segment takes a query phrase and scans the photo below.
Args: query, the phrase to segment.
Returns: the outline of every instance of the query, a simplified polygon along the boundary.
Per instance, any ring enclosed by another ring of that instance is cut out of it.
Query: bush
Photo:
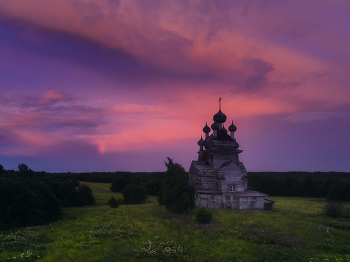
[[[14,176],[10,178],[0,177],[0,231],[15,227],[34,226],[53,221],[60,218],[60,211],[59,202],[45,183],[37,179],[21,179],[18,177]]]
[[[118,208],[119,206],[119,204],[117,200],[112,196],[110,200],[109,199],[108,203],[111,208]]]
[[[135,184],[130,184],[129,186],[128,184],[122,192],[124,198],[124,202],[127,204],[137,204],[144,203],[148,198],[147,192],[144,186],[134,185]]]
[[[199,208],[198,213],[197,211],[196,218],[197,222],[202,223],[200,224],[205,224],[209,223],[212,219],[212,215],[211,211],[210,211],[204,207],[200,207],[202,208]]]
[[[94,205],[95,203],[95,198],[94,198],[92,190],[87,186],[85,185],[81,185],[78,189],[78,191],[81,201],[83,205]]]
[[[343,206],[344,205],[340,202],[332,201],[328,201],[325,205],[323,209],[323,214],[330,217],[335,218],[336,218],[340,217],[342,212]]]

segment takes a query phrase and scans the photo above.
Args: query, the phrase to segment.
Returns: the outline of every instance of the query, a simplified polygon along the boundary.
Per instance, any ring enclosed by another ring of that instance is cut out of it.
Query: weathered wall
[[[246,197],[247,199],[247,201],[244,201],[245,198],[243,197],[241,198],[239,198],[239,210],[264,210],[264,197],[257,197],[257,199],[256,201],[252,201],[252,197]]]
[[[234,163],[231,164],[231,165],[227,167],[224,173],[225,180],[221,182],[221,186],[223,194],[227,193],[231,193],[229,191],[229,185],[234,184],[236,185],[236,192],[239,192],[244,191],[245,187],[244,181],[240,180],[241,179],[243,174],[241,169]]]
[[[213,163],[212,165],[214,170],[215,170],[219,169],[222,164],[229,161],[234,160],[236,157],[236,155],[232,153],[231,154],[226,152],[224,153],[218,153],[213,156]]]

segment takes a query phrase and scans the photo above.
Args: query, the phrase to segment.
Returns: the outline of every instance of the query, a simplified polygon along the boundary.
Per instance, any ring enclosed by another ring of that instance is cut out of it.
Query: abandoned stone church
[[[189,183],[195,187],[196,193],[196,207],[219,208],[227,208],[239,210],[274,210],[274,202],[267,199],[267,195],[258,191],[247,190],[248,179],[247,178],[247,170],[243,164],[239,159],[239,154],[243,151],[238,149],[239,145],[236,141],[234,134],[237,129],[233,122],[228,128],[230,136],[224,126],[227,119],[226,115],[222,113],[220,104],[219,112],[215,114],[213,118],[214,122],[210,127],[206,124],[203,130],[206,139],[201,138],[198,142],[200,148],[198,154],[198,160],[192,162],[189,172]]]

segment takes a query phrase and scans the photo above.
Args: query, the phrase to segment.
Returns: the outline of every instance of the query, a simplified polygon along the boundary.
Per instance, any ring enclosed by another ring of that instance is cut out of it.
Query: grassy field
[[[63,209],[63,218],[58,222],[44,226],[3,232],[0,236],[0,261],[294,261],[350,261],[350,221],[343,219],[332,219],[319,215],[326,200],[313,198],[269,197],[275,202],[275,212],[246,212],[220,209],[212,210],[214,218],[210,225],[200,225],[194,220],[196,209],[186,215],[172,215],[158,204],[155,197],[150,197],[146,204],[138,205],[123,205],[113,210],[106,204],[110,197],[122,198],[121,194],[109,192],[109,184],[98,184],[84,183],[92,188],[97,202],[95,206]],[[325,233],[326,226],[330,228],[330,234]],[[317,231],[319,225],[323,226],[321,232]]]

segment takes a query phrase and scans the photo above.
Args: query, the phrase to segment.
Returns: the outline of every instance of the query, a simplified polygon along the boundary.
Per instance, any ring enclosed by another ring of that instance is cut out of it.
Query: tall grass
[[[122,198],[121,194],[109,192],[110,184],[88,184],[94,192],[97,205],[63,209],[63,218],[58,222],[41,227],[20,229],[11,231],[2,232],[0,236],[0,261],[254,261],[350,261],[350,221],[331,219],[321,215],[321,211],[325,203],[325,199],[273,197],[272,200],[276,201],[275,212],[255,212],[220,209],[213,210],[213,221],[207,225],[198,224],[195,219],[196,209],[186,215],[174,215],[166,211],[164,207],[158,204],[155,197],[150,197],[147,203],[140,205],[121,205],[118,209],[110,208],[107,203],[112,195],[117,199]],[[331,234],[325,234],[325,228],[328,224]],[[323,225],[323,231],[317,231],[318,225]],[[334,226],[339,224],[344,225],[338,228]]]

